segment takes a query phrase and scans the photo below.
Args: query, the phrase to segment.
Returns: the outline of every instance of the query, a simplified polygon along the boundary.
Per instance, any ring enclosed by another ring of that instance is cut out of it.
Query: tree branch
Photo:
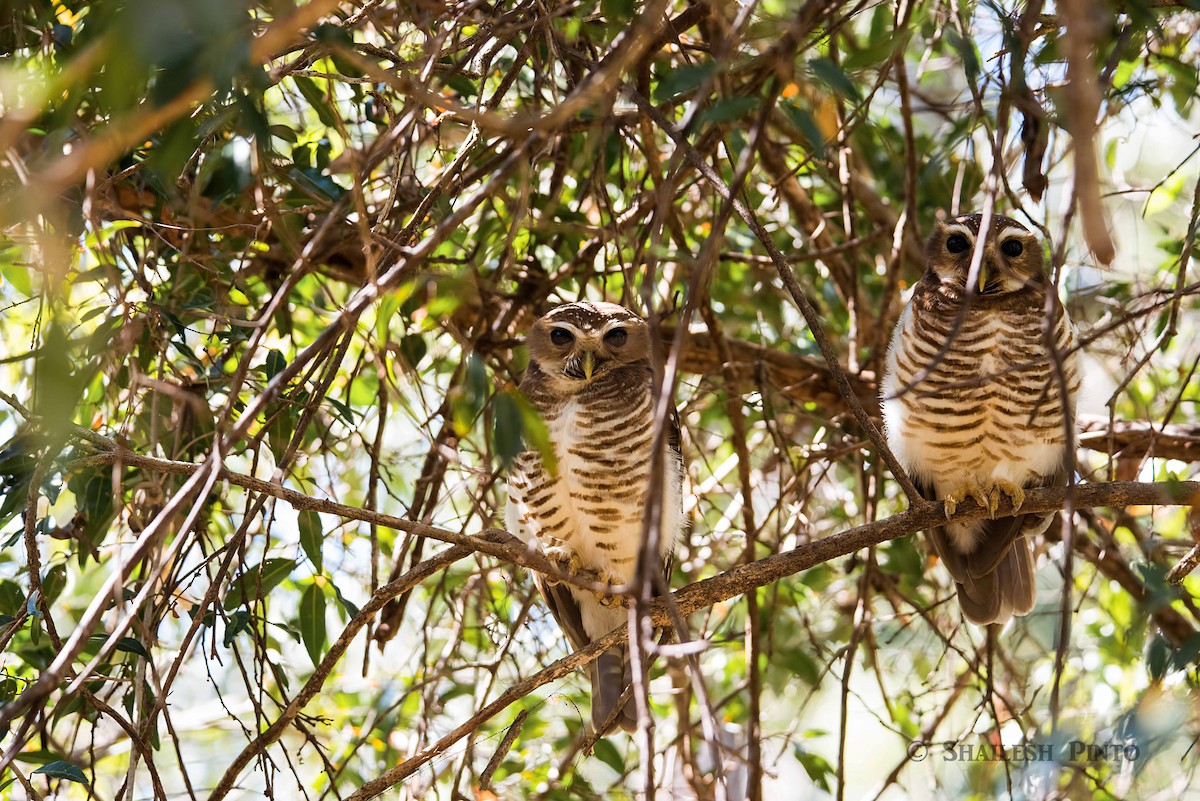
[[[674,601],[680,613],[689,614],[828,561],[924,529],[945,519],[942,504],[930,504],[747,564],[674,592]],[[432,746],[362,786],[347,801],[366,801],[401,781],[483,723],[533,690],[595,660],[601,653],[626,640],[627,630],[620,628],[508,689],[505,693]],[[1200,502],[1200,482],[1158,483],[1115,482],[1033,490],[1027,494],[1021,512],[1046,512],[1062,508],[1069,490],[1074,490],[1073,507],[1079,509],[1101,506],[1115,506],[1192,503]],[[961,507],[951,519],[959,523],[984,518],[987,512],[972,501],[969,507]],[[650,616],[655,626],[669,625],[667,606],[660,600],[650,608]],[[999,517],[1012,516],[1011,500],[1004,499]]]
[[[85,143],[78,144],[69,154],[59,159],[32,181],[30,187],[37,189],[37,199],[41,204],[83,180],[90,170],[102,169],[129,149],[184,115],[213,94],[217,87],[207,78],[202,77],[190,84],[162,106],[148,102],[106,127]],[[263,63],[284,47],[300,32],[314,25],[323,17],[333,12],[339,4],[338,0],[313,0],[295,11],[289,16],[275,21],[258,37],[251,41],[247,61],[248,65]]]
[[[745,393],[759,390],[758,375],[785,396],[799,403],[816,403],[829,418],[849,411],[826,364],[814,358],[740,340],[728,339],[727,343],[732,361],[732,373],[739,380],[738,391]],[[1107,417],[1082,415],[1077,418],[1081,432],[1077,444],[1094,451],[1131,458],[1147,457],[1200,461],[1200,427],[1173,424],[1161,425],[1139,421],[1118,421],[1110,428]],[[701,375],[721,375],[723,368],[722,361],[708,333],[689,332],[689,345],[681,364],[681,370]],[[878,393],[874,374],[868,371],[848,375],[850,384],[860,403],[875,419],[880,416]],[[665,336],[672,339],[676,334],[676,329],[664,329]]]
[[[690,614],[829,561],[916,532],[945,521],[943,504],[929,504],[746,564],[678,590],[672,596],[680,614]],[[509,688],[495,700],[430,747],[367,783],[349,797],[350,801],[365,801],[392,787],[504,709],[545,684],[595,660],[603,652],[627,639],[627,629],[621,627]],[[420,565],[404,577],[381,588],[347,626],[309,681],[280,718],[232,762],[209,801],[220,801],[254,755],[279,738],[290,721],[317,692],[354,636],[387,601],[403,592],[414,575],[424,577],[467,554],[472,546],[465,542]],[[1200,482],[1167,482],[1157,483],[1115,482],[1030,490],[1020,512],[1048,512],[1062,509],[1069,491],[1074,491],[1073,508],[1080,509],[1105,506],[1200,504]],[[986,510],[969,500],[950,518],[958,523],[986,518]],[[478,537],[456,536],[477,545],[474,549],[484,553],[503,532],[490,529]],[[671,625],[667,604],[659,600],[650,607],[651,622],[657,627]],[[1011,516],[1014,512],[1010,499],[1003,499],[997,517]],[[298,492],[276,495],[288,502]],[[432,528],[400,520],[406,527]]]

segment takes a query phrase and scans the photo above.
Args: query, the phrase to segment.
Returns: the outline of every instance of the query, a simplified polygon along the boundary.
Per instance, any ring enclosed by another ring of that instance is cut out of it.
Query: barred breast
[[[648,368],[633,377],[620,370],[593,381],[572,396],[561,398],[536,379],[522,383],[522,389],[545,419],[556,458],[556,472],[550,473],[537,450],[527,450],[519,455],[509,475],[508,525],[512,533],[541,548],[564,544],[575,551],[584,567],[610,571],[628,585],[634,578],[643,535],[643,513],[652,465],[653,407]],[[660,554],[665,558],[672,552],[680,525],[682,465],[677,453],[667,454],[664,506],[667,512],[661,532]],[[626,614],[620,608],[601,608],[577,591],[586,632],[595,638],[622,623]]]
[[[947,288],[920,283],[894,331],[883,387],[885,424],[889,446],[917,482],[932,485],[940,499],[970,476],[981,482],[989,478],[1006,480],[1022,486],[1039,483],[1062,468],[1066,427],[1080,383],[1071,324],[1058,304],[1052,332],[1067,391],[1065,403],[1054,361],[1043,337],[1044,293],[1033,287],[995,299],[976,297],[961,328],[948,345],[959,301]],[[974,530],[963,530],[957,534],[964,552],[971,551]],[[941,355],[941,363],[918,381],[919,375]]]

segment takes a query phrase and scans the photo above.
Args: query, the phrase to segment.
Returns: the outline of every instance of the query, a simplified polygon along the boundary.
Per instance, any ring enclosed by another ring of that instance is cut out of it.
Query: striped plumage
[[[512,533],[541,550],[564,571],[604,585],[630,585],[635,578],[643,540],[643,514],[653,461],[653,399],[647,323],[623,307],[609,303],[578,302],[556,307],[535,323],[528,338],[530,362],[520,388],[544,418],[555,454],[556,471],[547,470],[539,453],[531,448],[518,456],[508,478],[507,527]],[[547,580],[539,574],[534,579],[544,600],[576,650],[627,622],[627,613],[617,597]],[[677,419],[672,416],[663,466],[664,511],[658,557],[666,571],[682,519],[682,460]],[[591,667],[593,725],[598,728],[610,715],[630,678],[627,648],[619,647],[602,655]],[[633,706],[627,704],[614,723],[632,731],[636,723]]]
[[[887,442],[927,499],[945,499],[947,516],[969,496],[994,512],[1002,494],[1020,505],[1026,488],[1065,483],[1067,427],[1074,425],[1075,398],[1080,382],[1071,324],[1046,278],[1041,243],[1015,219],[992,215],[974,276],[969,273],[982,218],[976,213],[938,223],[926,246],[927,272],[917,285],[896,327],[888,354],[882,392]],[[964,524],[950,524],[929,530],[931,542],[957,583],[960,604],[967,619],[980,624],[999,623],[1031,611],[1037,598],[1031,539],[1047,529],[1055,515],[1031,514]],[[1053,350],[1047,347],[1044,330],[1048,304],[1052,318]],[[948,343],[961,314],[961,326]],[[1068,389],[1065,404],[1059,387]],[[975,291],[967,295],[968,277]]]

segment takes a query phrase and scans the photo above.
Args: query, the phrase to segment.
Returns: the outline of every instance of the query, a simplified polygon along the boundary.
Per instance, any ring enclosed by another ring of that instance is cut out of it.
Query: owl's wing
[[[667,425],[667,445],[671,459],[682,467],[683,463],[682,452],[682,442],[680,418],[677,409],[672,406]]]
[[[667,477],[667,481],[673,481],[673,487],[664,482],[664,489],[673,491],[682,504],[683,479],[686,471],[683,459],[681,425],[678,409],[672,406],[667,422],[666,441],[668,463],[674,468],[671,475]],[[678,518],[678,524],[675,531],[663,531],[662,536],[670,539],[671,549],[663,554],[663,572],[668,587],[673,570],[673,552],[687,523],[680,508]],[[656,589],[655,596],[659,594]]]
[[[941,526],[937,526],[929,528],[926,533],[935,552],[957,582],[961,582],[963,577],[967,577],[967,571],[964,558],[954,547],[945,528]],[[939,499],[931,482],[919,480],[916,476],[912,476],[914,486],[925,500],[936,503]]]
[[[587,646],[591,641],[583,626],[581,610],[577,601],[571,592],[570,585],[565,583],[551,583],[545,575],[535,572],[534,577],[535,585],[554,618],[566,634],[573,648],[579,650]]]

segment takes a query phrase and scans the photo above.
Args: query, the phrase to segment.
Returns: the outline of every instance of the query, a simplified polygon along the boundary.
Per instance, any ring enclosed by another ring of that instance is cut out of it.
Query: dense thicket
[[[0,312],[0,794],[36,798],[623,798],[652,792],[679,798],[1185,797],[1196,767],[1200,579],[1166,580],[1198,529],[1189,509],[1200,452],[1196,130],[1200,24],[1190,2],[711,1],[259,2],[239,0],[0,3]],[[1085,343],[1076,492],[1031,495],[1031,504],[1074,511],[1038,545],[1039,606],[1001,633],[963,624],[947,576],[914,533],[941,512],[909,507],[877,447],[876,375],[906,288],[923,273],[922,238],[936,216],[989,207],[1042,231],[1054,278]],[[678,641],[658,656],[648,691],[654,736],[589,738],[582,671],[534,593],[528,571],[543,564],[491,528],[503,519],[503,465],[545,429],[517,393],[523,331],[552,304],[579,298],[616,300],[647,316],[663,345],[655,363],[684,420],[690,529],[675,558]],[[948,762],[943,741],[984,749],[1028,743],[1052,746],[1048,759]],[[1058,747],[1072,741],[1137,747],[1138,759],[1078,757]]]

